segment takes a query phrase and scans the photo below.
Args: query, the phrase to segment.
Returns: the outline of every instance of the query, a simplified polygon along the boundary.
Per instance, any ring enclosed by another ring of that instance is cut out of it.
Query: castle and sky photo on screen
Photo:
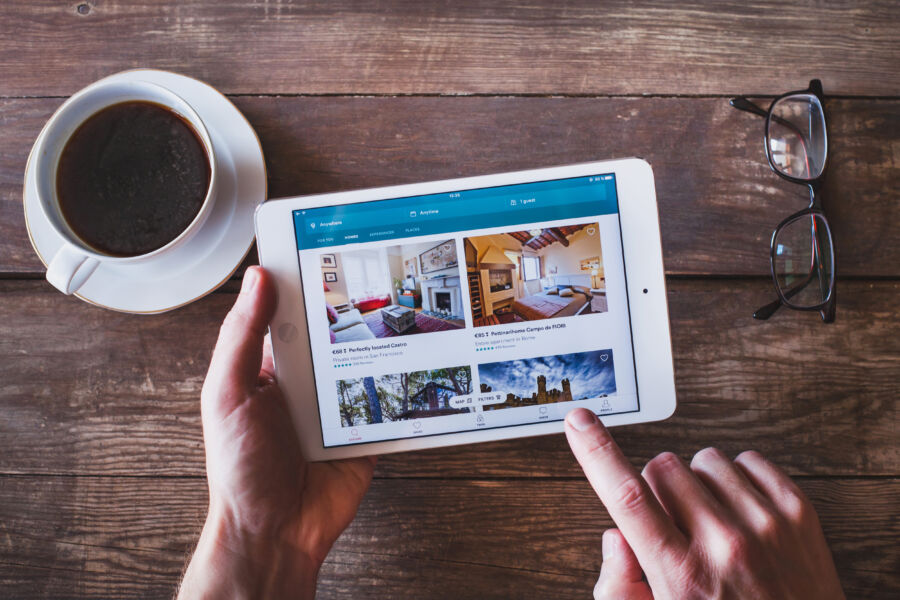
[[[560,402],[598,398],[616,394],[616,385],[612,349],[530,358],[483,364],[478,366],[481,393],[495,392],[503,394],[506,400],[502,403],[484,406],[484,410],[491,410],[548,404]]]

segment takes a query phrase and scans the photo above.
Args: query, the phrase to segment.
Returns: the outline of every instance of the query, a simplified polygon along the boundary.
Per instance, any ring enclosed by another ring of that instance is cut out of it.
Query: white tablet
[[[589,407],[609,426],[665,419],[675,410],[675,391],[660,236],[652,170],[644,160],[625,159],[442,181],[275,200],[261,205],[255,214],[260,263],[274,275],[279,299],[271,330],[277,374],[308,459],[322,460],[562,432],[565,413],[576,407]]]

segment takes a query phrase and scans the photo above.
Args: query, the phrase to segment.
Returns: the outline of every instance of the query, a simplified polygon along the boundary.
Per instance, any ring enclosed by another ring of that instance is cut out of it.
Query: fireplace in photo
[[[463,310],[460,288],[460,277],[445,277],[422,281],[422,307],[424,311],[447,315],[461,315]]]
[[[498,292],[504,290],[512,289],[512,284],[513,280],[512,275],[512,270],[508,269],[489,269],[490,292]]]
[[[435,291],[434,294],[435,298],[435,302],[437,311],[443,311],[441,310],[451,311],[452,307],[451,293],[448,291]]]

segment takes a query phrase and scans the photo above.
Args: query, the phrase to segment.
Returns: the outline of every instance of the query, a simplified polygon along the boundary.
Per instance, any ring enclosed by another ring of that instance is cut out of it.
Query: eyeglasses
[[[786,93],[776,98],[766,111],[744,97],[732,98],[730,105],[766,118],[765,145],[766,156],[773,171],[786,180],[808,187],[810,200],[807,208],[787,217],[774,230],[770,244],[770,268],[778,298],[754,312],[753,318],[766,320],[783,305],[796,310],[818,311],[826,324],[834,321],[836,300],[832,234],[823,210],[818,191],[824,179],[828,148],[822,86],[820,80],[812,80],[808,89]]]

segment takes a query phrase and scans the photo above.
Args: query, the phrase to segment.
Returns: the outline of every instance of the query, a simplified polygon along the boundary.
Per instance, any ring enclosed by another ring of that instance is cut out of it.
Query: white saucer
[[[201,229],[183,245],[160,257],[143,263],[116,265],[102,263],[76,295],[84,301],[104,308],[131,313],[159,313],[183,306],[213,291],[225,282],[243,261],[254,241],[254,210],[267,196],[265,164],[259,139],[250,124],[231,102],[209,85],[195,79],[166,71],[139,69],[115,74],[105,79],[147,81],[167,87],[186,100],[200,116],[209,131],[215,150],[221,177],[213,210]],[[49,224],[38,203],[32,148],[26,168],[23,197],[26,222],[33,247],[45,267],[64,241]]]

